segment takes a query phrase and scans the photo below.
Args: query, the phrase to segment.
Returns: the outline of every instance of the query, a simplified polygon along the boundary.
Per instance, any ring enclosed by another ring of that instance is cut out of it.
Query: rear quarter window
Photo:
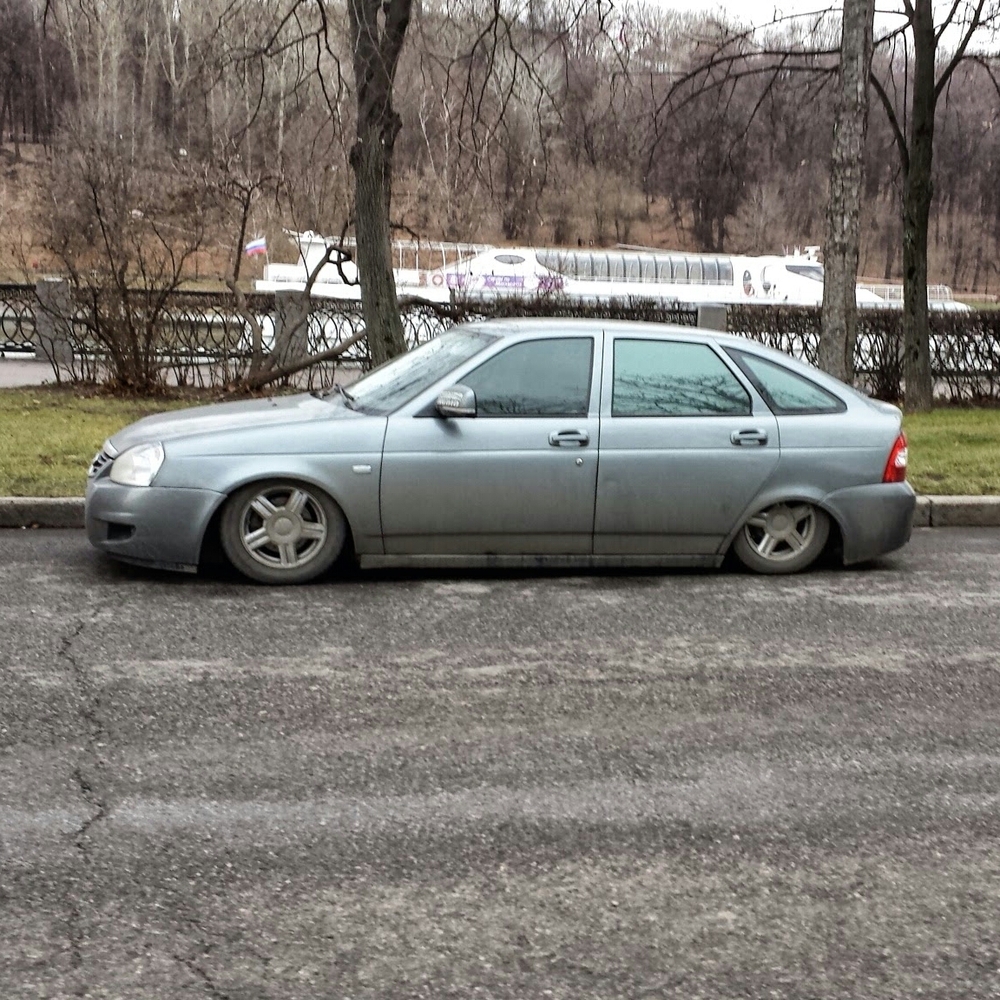
[[[842,412],[847,408],[843,400],[811,380],[779,364],[739,350],[727,348],[727,352],[752,382],[774,413],[780,415],[803,414],[824,414]]]

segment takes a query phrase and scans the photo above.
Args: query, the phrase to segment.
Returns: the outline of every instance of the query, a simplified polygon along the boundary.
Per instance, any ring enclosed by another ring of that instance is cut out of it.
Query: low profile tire
[[[785,574],[800,571],[812,564],[824,549],[830,530],[829,516],[823,511],[811,504],[802,501],[776,504],[750,517],[740,530],[733,543],[735,553],[744,566],[757,573],[770,574]]]
[[[338,505],[326,494],[314,486],[288,480],[270,480],[247,485],[230,496],[223,510],[220,525],[220,540],[225,554],[236,569],[251,579],[268,584],[297,584],[312,580],[328,570],[342,552],[347,535],[346,520]]]

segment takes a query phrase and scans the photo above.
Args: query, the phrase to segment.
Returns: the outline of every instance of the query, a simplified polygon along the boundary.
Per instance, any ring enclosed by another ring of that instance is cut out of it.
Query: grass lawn
[[[37,387],[0,390],[0,496],[80,496],[84,493],[87,467],[107,436],[125,425],[155,412],[191,405],[190,401],[163,399],[124,400],[91,395],[79,390]]]
[[[917,493],[940,494],[1000,495],[1000,409],[960,409],[942,408],[927,414],[906,415],[903,426],[909,442],[909,479]]]
[[[196,404],[199,397],[121,400],[67,388],[33,387],[0,390],[0,496],[78,496],[84,493],[86,467],[105,439],[123,426],[149,414]],[[1000,494],[1000,409],[939,409],[930,414],[906,416],[904,423],[910,446],[910,481],[919,494]],[[210,402],[212,395],[207,393],[199,398]]]

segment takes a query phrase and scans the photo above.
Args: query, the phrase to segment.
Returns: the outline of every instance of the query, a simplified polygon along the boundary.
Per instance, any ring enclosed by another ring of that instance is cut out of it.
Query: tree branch
[[[968,23],[968,27],[960,44],[950,60],[934,88],[934,96],[936,100],[951,77],[956,68],[962,60],[973,36],[980,26],[982,13],[986,0],[978,0],[975,12]],[[937,34],[936,39],[941,36]]]
[[[907,143],[891,100],[881,82],[873,71],[869,78],[871,83],[885,110],[893,135],[896,144],[900,154],[904,172],[909,171],[909,151]]]

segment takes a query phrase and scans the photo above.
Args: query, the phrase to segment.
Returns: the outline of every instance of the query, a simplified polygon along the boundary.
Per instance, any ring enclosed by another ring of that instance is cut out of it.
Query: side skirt
[[[161,570],[191,574],[196,574],[200,571],[198,564],[187,564],[143,559],[122,555],[104,550],[99,550],[104,555],[115,561],[143,568]]]
[[[492,554],[480,555],[458,554],[402,554],[398,555],[359,555],[359,562],[362,569],[397,568],[432,568],[439,567],[462,568],[566,568],[570,569],[591,568],[643,568],[647,567],[674,568],[717,568],[722,565],[723,555],[544,555]]]

